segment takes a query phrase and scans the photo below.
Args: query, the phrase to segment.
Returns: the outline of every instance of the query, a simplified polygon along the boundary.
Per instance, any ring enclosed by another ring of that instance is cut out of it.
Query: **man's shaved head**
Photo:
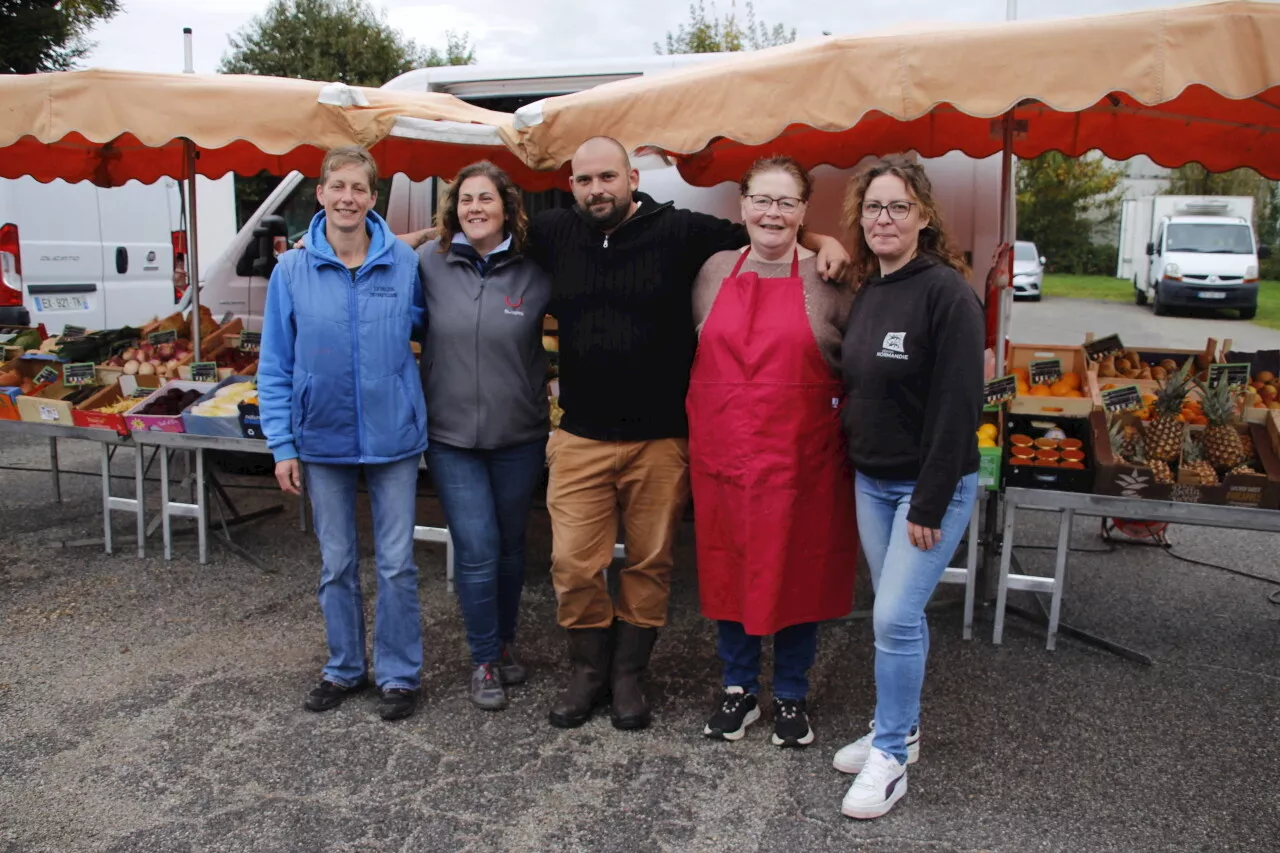
[[[586,140],[576,150],[572,162],[571,190],[580,209],[597,228],[608,234],[634,212],[633,192],[638,188],[639,174],[631,166],[626,149],[615,139],[603,135]]]

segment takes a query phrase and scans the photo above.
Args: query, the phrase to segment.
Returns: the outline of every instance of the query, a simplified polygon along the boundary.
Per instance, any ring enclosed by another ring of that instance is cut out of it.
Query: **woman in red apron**
[[[811,177],[792,159],[779,157],[758,161],[741,180],[742,213],[751,244],[746,250],[719,253],[706,262],[694,286],[694,312],[699,338],[688,395],[690,473],[694,505],[702,614],[718,622],[718,654],[722,661],[724,691],[703,731],[710,737],[737,741],[760,715],[758,696],[762,637],[774,634],[773,744],[801,748],[815,739],[806,712],[807,674],[816,654],[818,623],[850,613],[858,548],[851,475],[839,416],[845,395],[839,371],[840,343],[853,294],[845,284],[824,282],[816,271],[816,258],[796,243],[811,190]]]

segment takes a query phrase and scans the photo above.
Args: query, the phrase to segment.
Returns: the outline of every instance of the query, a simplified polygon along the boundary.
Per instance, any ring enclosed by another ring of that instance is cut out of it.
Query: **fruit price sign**
[[[1031,385],[1056,382],[1062,378],[1062,367],[1060,359],[1031,361],[1029,368],[1029,377]]]
[[[260,332],[241,331],[240,338],[239,349],[242,351],[257,352],[260,350],[261,336]]]
[[[996,405],[1013,399],[1017,392],[1017,379],[1015,374],[996,378],[986,382],[984,388],[986,405]]]
[[[65,325],[60,336],[60,340],[69,341],[84,338],[88,330],[84,327],[69,325]]]
[[[174,343],[177,339],[177,330],[170,329],[162,331],[150,333],[148,337],[149,342],[155,345],[167,343]]]
[[[1102,361],[1110,355],[1119,354],[1125,350],[1117,333],[1088,342],[1084,343],[1084,349],[1090,361],[1097,363]]]
[[[150,397],[157,389],[151,388],[138,387],[132,392],[131,397],[140,399]]]
[[[1104,411],[1111,413],[1142,410],[1145,406],[1140,390],[1135,384],[1106,390],[1101,392],[1102,403]]]
[[[1248,385],[1250,380],[1250,363],[1231,363],[1229,364],[1213,364],[1209,365],[1208,386],[1212,388],[1217,387],[1225,377],[1230,388],[1241,389]]]
[[[79,386],[98,384],[96,374],[96,366],[91,362],[71,363],[64,366],[64,384]]]
[[[58,380],[59,375],[57,370],[50,366],[44,366],[37,374],[34,378],[33,383],[38,386],[52,383]]]
[[[212,382],[217,381],[218,375],[218,368],[216,362],[196,362],[191,365],[191,377],[192,381],[205,382]]]

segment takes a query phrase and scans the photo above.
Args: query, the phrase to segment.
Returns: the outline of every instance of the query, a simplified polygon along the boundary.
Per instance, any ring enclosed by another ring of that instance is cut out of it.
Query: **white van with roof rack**
[[[479,106],[509,112],[543,99],[637,76],[659,74],[696,63],[724,59],[713,53],[495,66],[478,65],[433,67],[410,71],[388,82],[383,88],[448,93]],[[230,312],[243,318],[249,330],[260,329],[268,278],[274,263],[272,240],[283,236],[290,244],[303,234],[316,210],[314,183],[295,172],[287,176],[246,222],[223,257],[202,276],[201,301],[218,317]],[[949,228],[973,263],[976,283],[983,282],[998,240],[1000,157],[974,159],[956,152],[924,161]],[[728,182],[710,188],[696,187],[684,182],[677,169],[658,156],[637,157],[633,164],[640,169],[640,189],[661,201],[671,200],[678,206],[737,220],[740,216],[737,184]],[[382,181],[377,208],[397,234],[429,227],[435,215],[440,186],[435,179],[413,182],[401,174]],[[816,181],[805,224],[816,231],[847,238],[840,223],[843,197],[851,171],[821,166],[812,171]],[[532,216],[543,209],[573,205],[572,194],[566,189],[524,194],[526,211]]]

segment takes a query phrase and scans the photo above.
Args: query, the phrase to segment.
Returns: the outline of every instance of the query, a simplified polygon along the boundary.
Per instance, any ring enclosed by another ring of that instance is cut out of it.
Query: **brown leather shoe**
[[[643,677],[648,665],[658,632],[658,628],[643,628],[620,620],[615,623],[615,646],[611,682],[612,698],[611,715],[613,727],[626,730],[646,728],[650,723],[650,710],[643,691]]]
[[[589,719],[594,708],[603,703],[607,694],[610,665],[610,629],[606,628],[568,629],[569,648],[572,670],[568,685],[558,698],[549,714],[549,724],[559,728],[574,728],[582,725]]]

